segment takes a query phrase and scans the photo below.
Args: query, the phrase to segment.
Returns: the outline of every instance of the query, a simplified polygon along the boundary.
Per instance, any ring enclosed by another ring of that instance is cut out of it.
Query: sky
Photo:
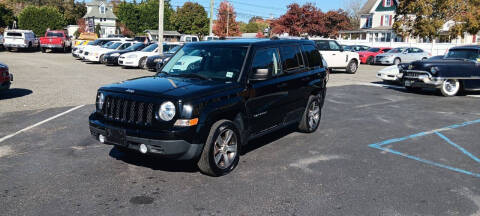
[[[287,6],[292,3],[298,3],[301,5],[307,2],[313,3],[319,8],[323,11],[336,10],[344,6],[343,0],[228,0],[233,6],[237,15],[237,20],[239,21],[248,22],[249,19],[254,16],[260,16],[264,18],[269,18],[273,15],[273,18],[277,18],[286,12]],[[189,1],[196,2],[204,6],[209,14],[210,0],[171,0],[171,5],[175,8],[178,6],[182,6],[185,2]],[[218,9],[219,5],[222,0],[214,0],[215,5],[214,10],[215,15]]]

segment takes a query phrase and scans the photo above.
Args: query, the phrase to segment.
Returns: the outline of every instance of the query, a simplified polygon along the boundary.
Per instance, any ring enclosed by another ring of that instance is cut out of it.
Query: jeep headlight
[[[438,72],[438,68],[436,67],[431,67],[430,71],[432,74],[436,74]]]
[[[173,119],[175,115],[176,111],[175,105],[170,101],[167,101],[162,103],[158,111],[158,116],[161,120],[165,121],[169,121]]]
[[[112,57],[116,57],[120,55],[120,53],[115,53],[111,54]]]
[[[99,93],[97,96],[97,108],[98,110],[102,110],[105,99],[105,97],[103,93]]]

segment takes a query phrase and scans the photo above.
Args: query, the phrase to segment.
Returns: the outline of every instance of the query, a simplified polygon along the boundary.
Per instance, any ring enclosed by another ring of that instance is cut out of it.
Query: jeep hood
[[[146,77],[142,77],[108,85],[100,88],[100,91],[104,91],[115,92],[125,94],[131,94],[156,97],[179,98],[185,98],[200,97],[206,95],[215,93],[219,91],[223,91],[233,86],[235,84],[216,81],[203,80],[191,78],[173,77],[169,77],[150,76]]]

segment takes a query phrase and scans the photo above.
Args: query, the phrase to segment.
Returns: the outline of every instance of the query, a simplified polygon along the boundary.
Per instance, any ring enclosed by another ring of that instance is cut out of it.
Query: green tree
[[[245,33],[257,33],[259,30],[259,25],[255,22],[249,22],[245,27]]]
[[[50,6],[34,7],[36,6],[27,6],[22,10],[18,16],[18,24],[19,28],[24,29],[31,29],[37,35],[44,35],[47,29],[63,29],[66,23],[63,14],[59,12],[57,8]]]
[[[15,19],[13,12],[13,11],[6,7],[6,5],[2,4],[0,4],[0,28],[10,26],[14,23],[13,22]]]
[[[444,24],[448,21],[461,19],[459,18],[465,13],[467,1],[449,0],[406,0],[400,1],[396,11],[395,20],[393,27],[398,34],[404,36],[418,36],[424,38],[428,38],[431,40],[438,36]],[[452,31],[459,33],[458,28],[452,28]]]
[[[138,4],[134,0],[132,3],[124,1],[116,4],[114,11],[118,19],[118,22],[122,24],[131,31],[136,34],[141,33],[149,29],[158,29],[158,16],[159,0],[145,0]],[[164,30],[174,30],[175,28],[172,22],[172,17],[175,12],[171,6],[169,1],[165,1],[164,10]]]
[[[203,35],[207,35],[209,31],[209,21],[204,7],[197,3],[186,2],[182,7],[178,9],[172,20],[175,24],[176,28],[180,33],[187,34]]]
[[[136,4],[134,3],[129,3],[124,1],[118,5],[116,16],[117,16],[119,22],[123,24],[129,29],[133,32],[136,33],[140,32],[140,25],[138,21],[139,19],[139,11]]]

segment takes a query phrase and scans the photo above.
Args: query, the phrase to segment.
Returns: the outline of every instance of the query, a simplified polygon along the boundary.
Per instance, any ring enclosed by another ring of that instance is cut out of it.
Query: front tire
[[[354,74],[356,73],[358,69],[358,65],[357,61],[353,60],[351,60],[347,66],[347,70],[346,68],[347,73]]]
[[[139,66],[141,69],[147,69],[146,62],[146,57],[142,57],[144,58],[140,59]]]
[[[444,80],[441,86],[440,90],[443,96],[447,97],[451,97],[455,96],[460,92],[461,86],[460,82],[458,80],[450,79],[446,79],[448,80]]]
[[[302,132],[307,133],[311,133],[315,132],[318,128],[321,120],[321,111],[323,103],[324,93],[320,95],[310,96],[310,98],[301,120],[299,124],[298,129]]]
[[[366,62],[367,64],[372,65],[374,64],[374,59],[371,55],[370,58],[369,56]]]
[[[41,48],[41,52],[44,53],[46,53],[46,48]]]
[[[240,149],[242,143],[241,134],[238,128],[239,128],[234,122],[227,120],[220,120],[213,124],[199,160],[197,164],[202,173],[212,176],[221,176],[229,173],[238,165]]]

